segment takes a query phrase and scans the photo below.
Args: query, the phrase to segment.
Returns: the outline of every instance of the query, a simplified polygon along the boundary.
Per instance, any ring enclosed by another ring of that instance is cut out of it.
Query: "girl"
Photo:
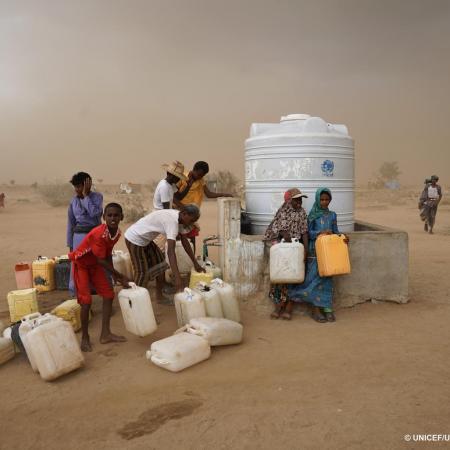
[[[273,220],[268,227],[264,239],[274,244],[283,239],[289,242],[294,238],[301,239],[305,249],[305,257],[306,259],[308,244],[308,232],[307,215],[302,206],[302,198],[307,196],[302,194],[299,189],[293,188],[286,192],[284,197],[285,201],[283,205],[278,210]],[[288,293],[288,287],[291,285],[283,284],[272,284],[269,295],[275,304],[275,308],[270,317],[277,320],[280,316],[286,320],[290,320],[294,303],[290,299]]]
[[[329,210],[328,206],[332,199],[331,191],[327,188],[320,188],[316,191],[315,198],[315,202],[309,214],[308,219],[309,250],[308,252],[306,276],[304,283],[297,285],[291,285],[288,290],[288,295],[293,301],[298,302],[304,301],[313,305],[312,318],[318,322],[322,323],[336,321],[332,306],[332,294],[333,286],[332,277],[320,277],[319,275],[315,247],[316,240],[320,235],[333,234],[339,234],[337,223],[337,217],[335,212]],[[346,237],[346,243],[348,243],[348,237]]]

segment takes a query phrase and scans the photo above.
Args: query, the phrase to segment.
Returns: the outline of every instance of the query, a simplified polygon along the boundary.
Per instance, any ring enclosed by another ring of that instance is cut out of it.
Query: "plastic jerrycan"
[[[55,275],[55,283],[56,289],[61,290],[68,290],[69,286],[70,275],[71,267],[71,263],[68,257],[64,256],[59,258],[55,263],[54,271]]]
[[[203,299],[205,306],[206,316],[211,317],[222,318],[224,317],[222,307],[222,305],[219,292],[215,289],[203,282],[199,282],[195,290],[199,292]]]
[[[68,322],[53,316],[53,318],[46,320],[44,318],[39,320],[39,324],[27,335],[28,344],[31,348],[32,356],[42,379],[49,381],[53,380],[67,373],[74,371],[84,364],[84,358],[72,327]]]
[[[181,327],[189,322],[192,318],[201,317],[206,317],[206,312],[205,305],[202,297],[200,293],[189,288],[185,288],[183,292],[177,293],[174,297],[174,301],[177,318],[177,322],[179,327]]]
[[[115,270],[124,275],[126,275],[127,268],[124,256],[124,252],[120,250],[114,250],[112,254],[113,266]]]
[[[33,261],[32,265],[33,279],[33,285],[39,292],[43,292],[50,291],[55,289],[55,282],[54,271],[55,261],[46,257],[39,256],[37,260]]]
[[[130,283],[130,288],[121,290],[118,295],[121,310],[126,329],[131,333],[141,337],[147,336],[152,333],[157,329],[157,325],[152,306],[150,295],[147,289],[138,286],[134,283]]]
[[[275,284],[294,283],[303,283],[305,276],[304,251],[304,246],[298,240],[294,240],[291,242],[285,242],[283,239],[281,242],[273,245],[270,249],[270,281]]]
[[[348,246],[345,242],[345,235],[339,234],[333,234],[329,235],[322,235],[317,238],[316,243],[316,252],[319,274],[322,277],[338,275],[349,274],[351,270]]]
[[[201,337],[188,333],[182,332],[169,337],[152,343],[149,351],[146,352],[146,357],[156,365],[172,372],[178,372],[186,368],[205,360],[209,358],[211,353],[211,349],[207,340]]]
[[[220,279],[216,279],[211,282],[211,287],[219,292],[221,300],[223,313],[225,318],[231,320],[238,322],[241,321],[238,301],[235,294],[233,286],[231,284],[227,283]]]
[[[207,339],[211,346],[216,346],[237,344],[242,341],[243,331],[243,327],[241,324],[234,321],[222,318],[205,317],[199,318],[191,319],[189,323],[185,326],[188,333],[194,334]]]
[[[185,250],[181,242],[182,241],[176,241],[175,248],[175,254],[176,256],[178,269],[180,274],[189,274],[193,266],[193,262]],[[168,250],[168,244],[166,242],[166,261],[170,266],[168,255],[167,248]],[[194,252],[192,244],[189,242],[191,246],[193,252]]]
[[[24,316],[38,311],[37,296],[37,292],[36,288],[27,289],[11,291],[7,294],[7,298],[10,315],[10,320],[12,324],[20,320]]]
[[[81,307],[78,303],[77,299],[69,299],[54,308],[51,312],[55,316],[67,321],[71,324],[76,333],[81,327]]]
[[[128,252],[124,252],[122,256],[123,259],[125,264],[125,274],[129,280],[133,280],[134,279],[134,275],[132,265],[130,254]]]
[[[207,273],[211,273],[213,278],[214,279],[219,278],[219,280],[222,276],[222,270],[217,266],[211,260],[207,259],[203,264],[203,266],[205,269]]]
[[[213,279],[213,275],[212,271],[210,272],[206,271],[205,273],[203,272],[198,272],[193,268],[192,267],[191,272],[189,287],[192,289],[195,288],[198,284],[199,282],[203,282],[209,284]]]
[[[48,314],[43,316],[39,312],[31,314],[24,316],[21,320],[21,324],[19,328],[19,335],[26,352],[29,361],[34,372],[38,371],[36,362],[33,356],[32,349],[32,345],[30,345],[28,338],[29,333],[36,327],[39,326],[40,321],[45,317],[45,321],[51,320]]]
[[[33,287],[33,280],[31,263],[27,262],[20,262],[15,265],[15,273],[16,285],[18,290],[29,289]]]

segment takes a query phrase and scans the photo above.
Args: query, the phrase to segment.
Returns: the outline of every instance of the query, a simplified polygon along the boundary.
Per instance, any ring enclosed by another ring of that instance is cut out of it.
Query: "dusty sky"
[[[399,160],[404,183],[421,183],[425,175],[437,172],[444,184],[449,182],[450,146],[450,0],[338,0],[334,1],[232,0],[32,0],[0,0],[0,183],[13,179],[20,183],[69,178],[74,171],[85,170],[109,182],[131,181],[142,182],[161,177],[161,163],[177,158],[189,165],[200,158],[209,161],[213,170],[228,169],[243,177],[244,142],[252,122],[277,122],[281,115],[297,112],[320,116],[331,123],[345,123],[356,141],[356,181],[363,185],[383,160]]]

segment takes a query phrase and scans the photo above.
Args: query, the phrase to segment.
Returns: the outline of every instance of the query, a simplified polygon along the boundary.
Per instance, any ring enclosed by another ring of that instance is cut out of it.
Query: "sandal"
[[[327,321],[327,320],[323,315],[321,312],[313,312],[311,316],[313,320],[314,320],[319,323],[326,323]]]
[[[270,318],[273,319],[279,319],[280,317],[280,311],[276,310],[275,310],[270,314]]]
[[[276,305],[274,311],[271,313],[270,318],[273,319],[279,319],[284,308],[283,305]]]
[[[324,316],[326,320],[326,321],[331,322],[335,322],[336,320],[336,318],[333,312],[326,312],[325,311]]]
[[[282,319],[285,320],[291,320],[292,318],[292,314],[289,312],[284,312],[281,316]]]

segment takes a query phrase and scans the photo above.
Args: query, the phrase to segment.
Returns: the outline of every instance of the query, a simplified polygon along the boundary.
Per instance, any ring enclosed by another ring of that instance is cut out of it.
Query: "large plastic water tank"
[[[252,123],[249,137],[246,141],[246,208],[252,223],[252,234],[263,234],[278,209],[282,205],[284,192],[293,187],[298,188],[309,197],[303,200],[303,206],[308,213],[314,202],[315,191],[319,187],[329,187],[334,195],[329,208],[337,213],[339,227],[341,231],[352,231],[354,226],[354,140],[349,136],[346,125],[330,124],[318,117],[314,117],[304,114],[292,114],[281,118],[280,123],[270,124]]]

